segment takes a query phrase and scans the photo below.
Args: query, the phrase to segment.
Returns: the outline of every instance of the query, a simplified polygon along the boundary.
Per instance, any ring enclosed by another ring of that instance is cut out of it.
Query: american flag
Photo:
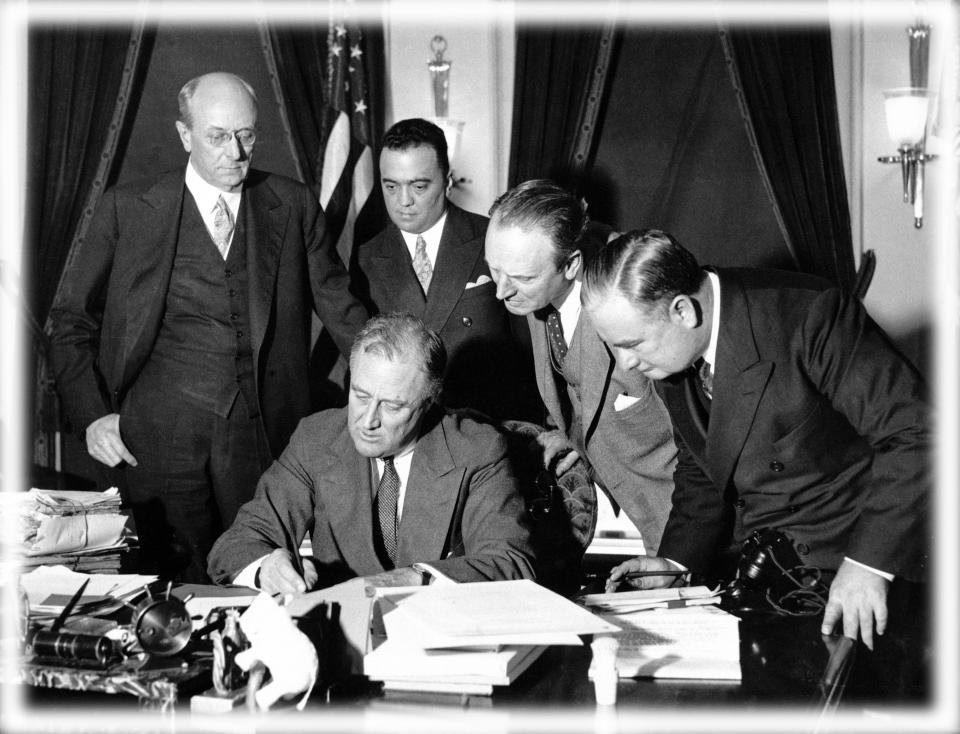
[[[331,1],[331,14],[327,40],[327,64],[325,78],[325,98],[336,114],[326,134],[321,181],[320,203],[325,213],[329,232],[336,240],[338,253],[345,263],[349,263],[352,249],[357,218],[371,194],[375,183],[372,143],[373,139],[368,92],[370,85],[365,60],[365,34],[356,21],[348,19],[349,5]]]

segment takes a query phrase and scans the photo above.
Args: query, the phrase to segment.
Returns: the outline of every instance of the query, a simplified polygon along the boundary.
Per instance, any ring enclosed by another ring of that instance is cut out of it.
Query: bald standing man
[[[300,418],[312,412],[308,386],[311,311],[315,309],[344,355],[367,316],[364,307],[348,292],[348,275],[326,237],[322,210],[309,188],[291,179],[250,168],[258,132],[258,102],[254,89],[238,75],[218,71],[191,79],[180,89],[176,134],[189,157],[185,167],[106,191],[66,273],[63,288],[53,308],[53,362],[61,397],[74,424],[83,428],[89,455],[106,466],[122,466],[141,545],[140,570],[183,581],[206,582],[206,557],[215,539],[231,524],[240,506],[252,497],[258,477],[282,451]]]

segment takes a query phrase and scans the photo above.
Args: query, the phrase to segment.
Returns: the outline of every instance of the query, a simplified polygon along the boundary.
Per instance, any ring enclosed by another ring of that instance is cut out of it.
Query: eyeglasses
[[[205,138],[210,145],[217,147],[223,147],[229,144],[235,138],[238,140],[239,144],[245,148],[251,147],[255,143],[257,134],[255,130],[249,129],[240,129],[242,130],[213,132],[206,134]]]

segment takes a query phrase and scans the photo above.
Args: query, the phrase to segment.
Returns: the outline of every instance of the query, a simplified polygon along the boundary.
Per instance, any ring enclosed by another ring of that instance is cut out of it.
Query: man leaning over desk
[[[242,506],[233,525],[219,539],[209,555],[209,574],[215,582],[255,586],[271,593],[303,592],[362,575],[376,585],[421,584],[424,569],[463,582],[534,577],[523,503],[507,458],[504,440],[492,427],[443,411],[434,403],[441,390],[447,354],[439,337],[411,315],[393,313],[372,318],[355,339],[350,357],[351,380],[348,408],[319,412],[302,420],[281,457],[261,476],[254,499]],[[309,532],[313,556],[301,559],[297,548]]]
[[[676,562],[698,573],[708,573],[719,552],[764,527],[786,534],[805,565],[836,572],[826,605],[822,632],[829,635],[841,619],[845,636],[873,645],[873,633],[882,634],[887,624],[887,588],[895,575],[910,581],[923,581],[927,542],[926,520],[929,491],[929,411],[921,378],[857,301],[825,281],[810,275],[751,269],[702,269],[692,255],[664,231],[648,230],[628,233],[608,244],[585,268],[582,304],[622,368],[637,370],[656,380],[676,430],[680,450],[672,507],[657,557],[640,557],[623,563],[610,574],[613,584],[629,571],[666,571]],[[659,575],[640,582],[647,587],[668,584],[671,579]]]

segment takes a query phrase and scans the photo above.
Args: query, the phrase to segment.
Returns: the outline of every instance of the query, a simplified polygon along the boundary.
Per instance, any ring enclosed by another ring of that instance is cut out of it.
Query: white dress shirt
[[[223,197],[231,213],[234,222],[237,222],[242,192],[224,192],[213,186],[203,179],[193,166],[191,161],[188,161],[185,176],[185,185],[196,203],[204,223],[212,237],[215,210],[219,197]],[[232,232],[230,240],[223,252],[223,259],[227,258],[233,238]]]

